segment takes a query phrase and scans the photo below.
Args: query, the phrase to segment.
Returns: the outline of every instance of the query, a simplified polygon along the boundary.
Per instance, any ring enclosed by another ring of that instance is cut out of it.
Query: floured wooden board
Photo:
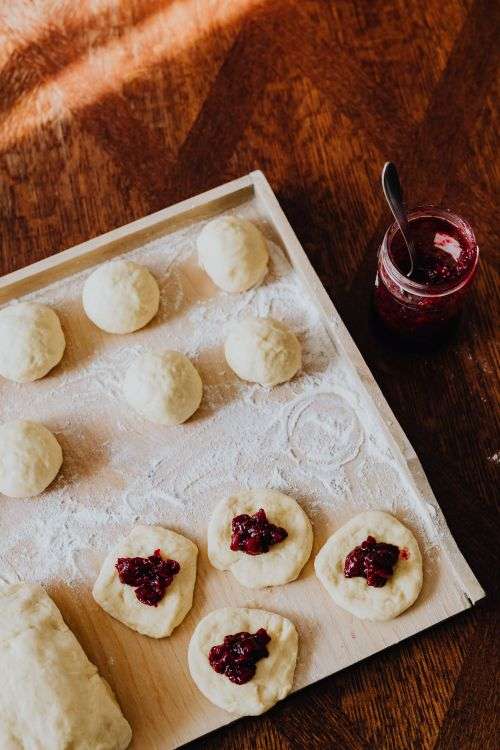
[[[114,231],[0,279],[0,306],[22,297],[51,304],[60,316],[68,343],[63,362],[45,379],[24,386],[0,380],[0,420],[27,418],[41,421],[56,433],[64,451],[64,465],[58,480],[37,500],[0,500],[0,579],[43,582],[86,651],[112,685],[135,735],[132,747],[141,750],[174,748],[233,720],[200,694],[189,676],[186,659],[188,641],[198,620],[213,609],[229,605],[267,608],[291,619],[300,631],[300,649],[295,688],[301,688],[463,610],[485,595],[451,536],[418,461],[297,240],[262,173],[255,173]],[[390,511],[415,532],[424,556],[424,588],[415,606],[388,624],[361,622],[334,605],[313,574],[313,556],[329,535],[352,515],[368,508]],[[102,612],[89,592],[109,545],[138,521],[162,524],[187,535],[198,544],[201,552],[193,610],[171,637],[157,642],[131,631]],[[239,487],[267,487],[281,490],[298,499],[314,524],[314,553],[298,582],[260,592],[244,590],[229,574],[213,570],[207,561],[205,534],[210,511],[218,500]],[[192,358],[205,382],[203,404],[193,419],[180,427],[157,427],[133,415],[121,397],[121,382],[125,368],[144,347],[179,349]],[[87,320],[81,306],[81,288],[89,270],[99,262],[123,254],[147,265],[159,281],[161,292],[160,314],[144,330],[125,336],[104,335]],[[216,289],[196,264],[195,240],[205,220],[225,212],[249,218],[260,226],[270,244],[271,270],[262,286],[240,295],[227,295]],[[292,382],[270,390],[238,380],[225,363],[222,346],[229,323],[248,314],[273,315],[297,332],[303,348],[304,369]]]

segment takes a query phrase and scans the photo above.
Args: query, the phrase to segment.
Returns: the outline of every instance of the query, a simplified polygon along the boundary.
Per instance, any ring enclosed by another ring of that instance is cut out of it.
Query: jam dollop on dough
[[[400,553],[399,547],[382,542],[377,542],[373,536],[368,536],[362,544],[356,547],[347,555],[344,565],[344,574],[346,578],[361,577],[367,578],[367,585],[375,587],[383,587],[393,574],[393,569],[399,559]],[[405,549],[405,560],[409,552]]]
[[[217,673],[226,675],[231,682],[239,685],[244,684],[252,679],[256,671],[256,664],[260,659],[268,657],[269,653],[266,645],[272,640],[264,628],[259,628],[255,634],[243,631],[232,635],[226,635],[222,644],[211,647],[208,658],[211,666]]]
[[[120,580],[123,584],[135,587],[135,595],[140,602],[147,605],[156,607],[163,598],[168,587],[172,582],[174,577],[180,570],[180,565],[176,560],[162,559],[160,549],[156,549],[153,555],[145,557],[118,558],[115,566]]]
[[[230,548],[233,551],[242,551],[251,555],[258,555],[268,552],[270,547],[281,542],[288,536],[288,532],[283,528],[268,522],[265,511],[261,508],[254,515],[242,514],[233,518],[232,523],[232,532]]]

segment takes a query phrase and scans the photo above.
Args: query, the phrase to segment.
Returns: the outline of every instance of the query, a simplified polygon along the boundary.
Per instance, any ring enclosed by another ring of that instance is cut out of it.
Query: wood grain
[[[78,5],[68,0],[3,3],[0,36],[0,165],[1,273],[8,272],[258,167],[266,172],[291,222],[421,460],[454,535],[489,596],[476,609],[296,695],[261,720],[246,720],[192,747],[314,748],[498,748],[500,738],[495,719],[495,677],[499,662],[495,634],[498,588],[496,547],[490,542],[498,510],[498,350],[494,344],[499,310],[495,190],[497,186],[498,7],[488,0],[380,0],[267,2],[184,0],[185,16],[176,23],[177,1],[107,0]],[[377,183],[381,162],[390,157],[397,161],[413,201],[431,200],[458,210],[471,219],[481,246],[481,266],[467,314],[456,337],[434,353],[403,352],[379,336],[371,324],[370,297],[376,248],[388,218]],[[105,67],[125,52],[126,60],[108,80]],[[94,73],[102,55],[101,76]]]

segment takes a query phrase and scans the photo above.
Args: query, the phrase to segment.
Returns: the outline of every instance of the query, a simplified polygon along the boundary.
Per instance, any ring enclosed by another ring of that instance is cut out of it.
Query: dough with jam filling
[[[214,510],[209,523],[207,534],[209,559],[212,565],[221,570],[229,570],[240,584],[248,588],[254,589],[285,584],[297,578],[310,556],[313,542],[313,533],[311,524],[306,514],[295,500],[277,491],[263,489],[259,490],[241,490],[218,503]],[[284,540],[269,547],[269,551],[254,555],[230,549],[233,518],[241,514],[254,515],[260,508],[264,509],[269,522],[285,529],[288,535]]]
[[[418,596],[422,587],[423,575],[421,554],[415,537],[406,527],[390,514],[379,511],[368,511],[357,515],[339,529],[329,538],[316,557],[315,568],[317,577],[337,604],[361,619],[377,621],[389,620],[395,618],[414,603]],[[400,550],[400,557],[393,569],[393,573],[382,587],[369,586],[365,577],[345,577],[344,572],[345,559],[352,550],[366,540],[368,536],[374,537],[376,541],[396,545]]]
[[[2,688],[0,692],[0,747],[4,750],[45,748],[53,750],[67,748],[74,750],[126,750],[133,734],[108,684],[99,674],[96,667],[89,661],[74,635],[65,624],[57,607],[40,586],[21,583],[0,586],[0,673],[2,677]]]
[[[127,537],[121,539],[107,555],[93,588],[93,596],[96,601],[106,612],[132,629],[147,636],[158,638],[169,636],[172,632],[183,620],[191,608],[196,577],[197,547],[194,543],[182,535],[159,526],[136,525]],[[159,548],[162,558],[168,558],[177,561],[181,569],[166,589],[163,596],[156,606],[146,604],[138,600],[133,586],[121,583],[116,566],[118,558],[150,557]]]
[[[202,693],[214,704],[236,716],[253,715],[262,714],[291,691],[298,652],[298,635],[295,626],[287,619],[277,614],[258,609],[236,608],[224,608],[213,611],[200,621],[193,634],[188,648],[188,662],[191,676]],[[243,632],[256,633],[260,628],[264,628],[272,640],[266,645],[269,655],[257,661],[255,674],[246,684],[235,684],[224,674],[217,673],[210,664],[208,657],[211,647],[223,643],[225,636]]]

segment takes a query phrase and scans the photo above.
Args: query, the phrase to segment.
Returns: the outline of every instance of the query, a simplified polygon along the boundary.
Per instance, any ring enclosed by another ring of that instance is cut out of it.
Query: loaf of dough
[[[57,607],[40,586],[20,583],[0,586],[0,749],[5,750],[123,750],[130,744],[132,734],[129,724],[124,718],[109,686],[99,675],[96,667],[88,660],[74,635],[65,624]]]

